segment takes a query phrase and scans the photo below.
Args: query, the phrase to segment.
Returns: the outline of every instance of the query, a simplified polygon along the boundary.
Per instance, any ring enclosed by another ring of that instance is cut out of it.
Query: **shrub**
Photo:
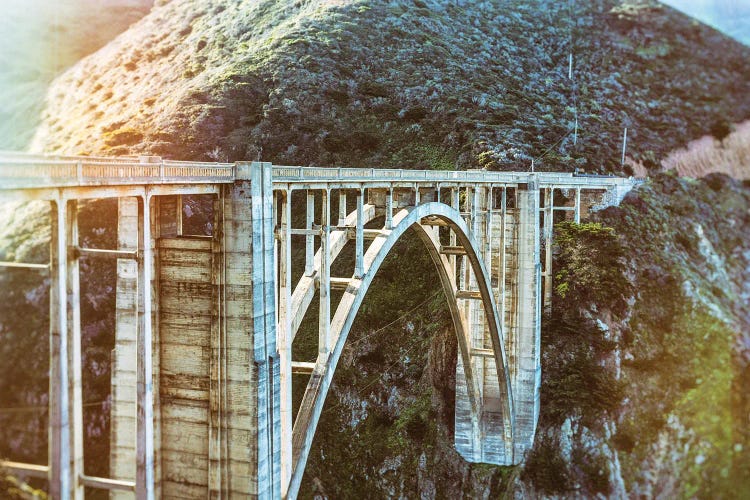
[[[550,439],[540,437],[528,457],[521,476],[522,480],[531,482],[538,491],[546,495],[557,495],[569,492],[572,488],[572,483],[567,463],[560,453],[558,443]]]
[[[559,298],[566,302],[568,306],[576,308],[592,303],[606,304],[615,312],[622,312],[627,307],[623,298],[631,293],[632,286],[624,275],[624,263],[625,253],[612,228],[606,227],[599,223],[590,223],[578,224],[568,221],[555,225],[555,243],[557,254],[555,269],[559,269],[555,276],[556,285],[555,290]]]

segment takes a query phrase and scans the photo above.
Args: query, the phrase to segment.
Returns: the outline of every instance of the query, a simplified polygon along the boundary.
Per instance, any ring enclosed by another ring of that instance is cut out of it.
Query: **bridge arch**
[[[468,263],[475,275],[489,329],[499,386],[504,393],[503,404],[503,417],[505,427],[512,438],[514,427],[513,401],[510,375],[497,308],[492,292],[489,274],[479,252],[479,247],[460,213],[448,205],[437,202],[432,202],[403,209],[394,216],[392,229],[382,231],[381,235],[376,237],[364,255],[364,273],[362,277],[352,279],[341,299],[331,322],[331,335],[334,341],[333,348],[326,359],[319,359],[308,383],[292,432],[292,448],[293,466],[288,493],[288,497],[294,497],[299,489],[314,436],[335,371],[350,330],[373,279],[386,257],[403,234],[411,227],[416,230],[436,266],[456,330],[460,355],[469,390],[469,396],[472,408],[472,424],[478,436],[482,410],[478,385],[471,372],[471,349],[468,332],[468,324],[458,306],[457,287],[451,264],[445,255],[441,253],[440,241],[434,231],[422,225],[422,220],[428,217],[450,228],[456,234],[457,244],[465,250]]]

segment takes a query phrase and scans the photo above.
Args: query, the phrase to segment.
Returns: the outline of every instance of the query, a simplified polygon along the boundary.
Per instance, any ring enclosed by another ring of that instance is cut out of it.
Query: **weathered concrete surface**
[[[135,462],[133,458],[135,454],[136,406],[136,372],[137,292],[137,263],[131,259],[118,259],[117,265],[115,344],[111,357],[111,397],[110,476],[115,479],[135,481]],[[118,198],[118,249],[135,250],[138,245],[137,224],[138,212],[137,199],[131,198]],[[133,497],[129,492],[110,492],[111,499],[123,499]]]

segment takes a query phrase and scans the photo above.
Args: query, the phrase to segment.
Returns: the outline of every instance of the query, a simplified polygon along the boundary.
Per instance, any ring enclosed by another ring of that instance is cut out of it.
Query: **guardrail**
[[[163,160],[158,157],[120,158],[47,156],[13,153],[0,153],[0,189],[13,189],[76,186],[134,184],[191,183],[218,183],[233,182],[235,178],[235,165],[230,163],[190,162]]]
[[[360,168],[336,168],[281,166],[273,166],[273,181],[279,183],[305,183],[335,181],[346,182],[376,182],[380,181],[407,182],[431,182],[441,183],[472,182],[504,184],[515,184],[527,182],[532,174],[543,185],[588,186],[599,186],[606,187],[618,185],[632,185],[639,182],[633,179],[611,176],[587,175],[583,176],[570,173],[538,172],[534,174],[530,172],[503,172],[474,170],[456,171],[394,169]]]
[[[230,183],[236,179],[237,171],[235,164],[227,163],[198,162],[163,160],[159,157],[150,156],[113,158],[40,155],[11,152],[0,152],[0,190],[54,187],[182,183],[207,184]],[[438,183],[472,183],[517,184],[527,182],[533,173],[527,172],[501,172],[474,170],[454,171],[364,168],[336,168],[285,166],[272,166],[274,183],[348,182],[363,183],[393,182]],[[604,188],[620,185],[632,186],[639,181],[619,177],[539,172],[533,174],[542,186],[600,186]]]

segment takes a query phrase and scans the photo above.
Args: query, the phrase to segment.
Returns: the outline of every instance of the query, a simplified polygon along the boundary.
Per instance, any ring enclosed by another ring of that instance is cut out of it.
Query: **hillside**
[[[750,493],[750,403],[745,389],[750,381],[750,242],[742,236],[750,233],[750,187],[721,174],[711,174],[700,180],[681,179],[672,174],[660,174],[626,197],[620,207],[611,207],[593,216],[593,223],[577,226],[570,224],[557,227],[556,286],[552,315],[543,328],[543,371],[541,431],[521,478],[546,494],[578,493],[654,498],[746,498]]]
[[[3,35],[0,49],[0,150],[23,149],[27,147],[41,118],[47,88],[54,78],[85,56],[99,49],[131,24],[141,18],[151,7],[153,0],[111,0],[104,2],[97,0],[3,0],[0,21],[0,31]]]
[[[571,3],[546,0],[494,2],[395,0],[375,3],[362,0],[316,1],[261,1],[253,4],[200,0],[175,0],[162,4],[107,47],[78,63],[52,85],[42,126],[33,143],[35,150],[118,154],[146,152],[170,157],[231,160],[260,158],[282,164],[361,165],[446,168],[451,167],[527,168],[534,157],[538,168],[618,171],[623,127],[630,129],[628,155],[652,168],[663,156],[716,126],[750,118],[750,49],[670,9],[656,4],[603,0]],[[572,81],[567,78],[570,52],[574,60]],[[579,127],[576,145],[573,138],[576,113]]]
[[[570,4],[545,0],[492,2],[415,0],[368,1],[358,0],[232,2],[228,0],[165,0],[123,34],[54,81],[33,148],[54,152],[124,154],[147,152],[180,159],[238,160],[259,158],[281,164],[399,167],[525,169],[533,158],[538,169],[623,172],[620,162],[622,128],[628,127],[628,157],[654,172],[669,153],[708,133],[718,134],[750,116],[750,49],[668,8],[653,4],[602,0]],[[303,497],[410,497],[583,496],[605,495],[726,496],[748,483],[747,399],[741,390],[748,384],[748,264],[748,187],[718,175],[698,182],[660,174],[615,209],[597,215],[602,226],[559,227],[556,267],[561,288],[544,328],[544,414],[537,444],[525,467],[507,468],[465,464],[452,449],[452,393],[456,345],[447,312],[437,291],[433,267],[416,238],[404,240],[396,257],[385,264],[351,334],[357,348],[348,347],[315,440],[303,486]],[[110,347],[112,295],[104,282],[109,269],[87,269],[83,281],[92,280],[86,312],[87,374],[92,396],[107,398],[106,374],[97,363]],[[2,333],[19,330],[22,318],[12,312],[23,299],[43,312],[44,294],[23,293],[20,279],[9,276],[2,290],[20,290],[4,303]],[[113,206],[89,207],[84,236],[97,243],[113,237]],[[40,252],[33,217],[26,216],[0,234],[4,254],[10,242],[29,241],[27,252]],[[0,451],[41,457],[46,443],[31,436]],[[89,454],[89,473],[106,471],[106,449]],[[89,412],[92,431],[106,436],[106,413]],[[8,358],[25,352],[27,337],[4,345]],[[612,287],[586,281],[591,270],[607,271]],[[8,364],[0,381],[21,380],[22,369]],[[313,332],[301,331],[296,346],[302,352],[312,344]],[[567,79],[571,39],[574,58],[573,81]],[[34,404],[37,393],[16,404]],[[576,113],[579,126],[576,144],[573,137]],[[42,394],[45,380],[35,380]]]

